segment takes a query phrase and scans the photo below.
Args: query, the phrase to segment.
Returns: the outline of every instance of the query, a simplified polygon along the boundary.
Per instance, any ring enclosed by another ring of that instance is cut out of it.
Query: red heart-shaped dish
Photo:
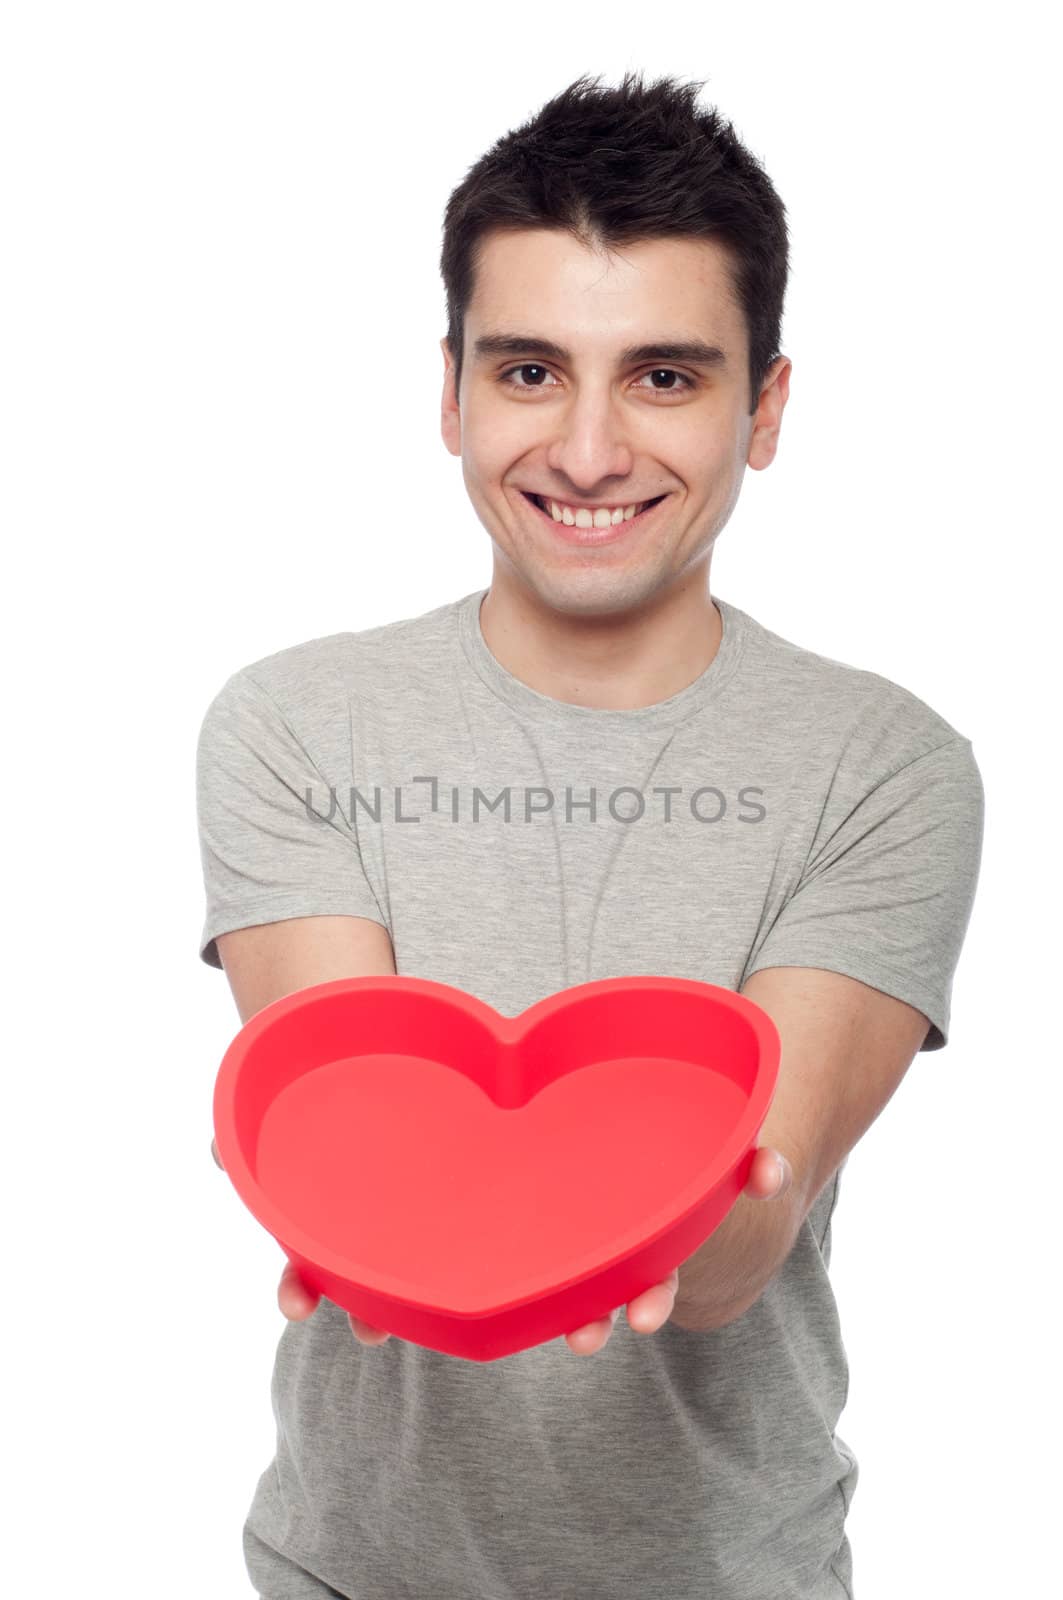
[[[297,991],[256,1012],[230,1044],[217,1074],[213,1110],[218,1154],[239,1196],[314,1289],[367,1323],[429,1349],[473,1360],[494,1360],[563,1335],[626,1304],[691,1256],[726,1215],[747,1181],[756,1140],[774,1093],[781,1047],[774,1023],[758,1005],[731,990],[694,980],[648,976],[604,979],[561,990],[510,1018],[461,989],[423,978],[388,976],[340,979]]]

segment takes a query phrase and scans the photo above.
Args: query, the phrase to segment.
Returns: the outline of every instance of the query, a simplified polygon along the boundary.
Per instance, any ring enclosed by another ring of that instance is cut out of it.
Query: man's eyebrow
[[[669,339],[627,347],[620,352],[619,361],[622,366],[645,362],[679,362],[707,368],[724,368],[727,364],[725,352],[719,347],[698,339]],[[512,356],[525,355],[563,362],[571,361],[571,352],[553,342],[534,335],[498,332],[479,335],[473,345],[473,359],[482,359],[494,356]]]

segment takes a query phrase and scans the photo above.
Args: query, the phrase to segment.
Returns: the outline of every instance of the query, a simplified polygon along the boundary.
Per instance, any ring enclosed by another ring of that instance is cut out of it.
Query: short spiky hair
[[[448,345],[455,356],[456,384],[460,387],[465,313],[471,299],[482,240],[494,231],[548,227],[569,232],[586,245],[607,249],[657,237],[682,236],[711,239],[725,247],[731,259],[734,291],[745,317],[749,348],[750,413],[755,411],[761,385],[778,351],[788,271],[788,237],[784,206],[762,166],[714,109],[699,110],[695,102],[703,80],[684,84],[665,77],[644,85],[640,73],[626,73],[618,87],[601,87],[597,78],[579,77],[522,126],[504,135],[473,165],[446,204],[440,265],[446,293]]]

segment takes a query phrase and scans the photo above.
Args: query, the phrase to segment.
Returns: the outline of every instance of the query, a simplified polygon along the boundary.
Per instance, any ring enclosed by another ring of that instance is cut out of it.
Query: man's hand
[[[305,1319],[311,1315],[319,1303],[320,1295],[305,1284],[293,1263],[288,1260],[283,1270],[278,1290],[278,1304],[285,1317],[292,1321]],[[365,1345],[379,1345],[386,1341],[391,1335],[368,1324],[348,1313],[348,1320],[355,1337]]]
[[[654,1334],[668,1321],[674,1307],[679,1275],[677,1267],[662,1283],[652,1286],[627,1304],[627,1320],[634,1333]],[[793,1179],[789,1163],[779,1152],[765,1146],[757,1149],[743,1193],[755,1199],[773,1199],[785,1193]],[[288,1260],[283,1270],[277,1295],[279,1308],[289,1320],[305,1320],[316,1308],[321,1296],[303,1282],[294,1264]],[[607,1317],[585,1325],[565,1335],[569,1348],[578,1355],[595,1354],[606,1345],[620,1313],[618,1308]],[[364,1345],[382,1345],[391,1335],[347,1313],[353,1335]],[[222,1167],[214,1140],[210,1148],[215,1162]]]
[[[674,1308],[679,1279],[679,1269],[674,1269],[662,1283],[653,1286],[627,1304],[627,1321],[633,1331],[642,1334],[656,1333],[667,1322]],[[773,1148],[763,1146],[756,1152],[743,1193],[755,1199],[773,1199],[785,1193],[793,1180],[789,1161]],[[598,1353],[608,1341],[619,1315],[619,1308],[608,1317],[588,1324],[566,1335],[566,1340],[573,1352],[582,1355]]]

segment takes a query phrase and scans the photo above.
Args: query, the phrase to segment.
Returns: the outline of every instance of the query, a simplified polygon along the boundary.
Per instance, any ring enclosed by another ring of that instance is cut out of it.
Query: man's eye
[[[677,379],[676,385],[668,384],[663,387],[652,385],[656,392],[679,392],[681,388],[690,389],[695,387],[694,381],[686,375],[673,369],[657,368],[643,375],[644,377],[654,379],[660,377]]]
[[[539,389],[547,386],[543,380],[552,376],[548,369],[538,363],[523,363],[509,369],[500,375],[501,382],[517,389]],[[696,387],[696,381],[674,369],[658,368],[647,372],[640,381],[640,387],[646,379],[656,380],[660,378],[676,382],[666,382],[662,385],[654,381],[649,386],[651,392],[667,394],[691,390]],[[530,381],[515,382],[515,377],[518,373],[522,375],[534,375]]]
[[[515,373],[532,373],[544,376],[550,376],[546,367],[533,363],[525,363],[510,369],[501,375],[501,381],[508,382]],[[543,387],[541,383],[536,380],[531,383],[512,384],[511,386],[519,388],[536,387]]]

